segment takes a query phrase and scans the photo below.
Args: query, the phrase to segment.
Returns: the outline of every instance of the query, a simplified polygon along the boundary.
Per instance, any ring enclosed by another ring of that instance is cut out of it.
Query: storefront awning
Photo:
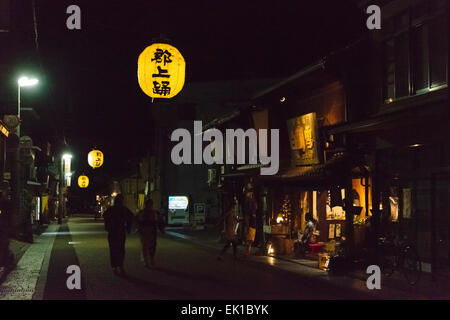
[[[366,166],[354,165],[359,162],[353,157],[344,154],[336,156],[325,163],[318,165],[293,167],[282,170],[276,175],[270,176],[261,176],[261,180],[271,183],[294,184],[298,186],[309,187],[329,186],[335,184],[345,183],[345,180],[351,177],[366,175],[368,172]]]
[[[353,133],[370,132],[389,129],[397,130],[401,126],[413,125],[419,123],[423,124],[426,121],[431,122],[434,120],[443,119],[444,116],[448,118],[448,89],[446,88],[424,94],[410,97],[391,103],[388,108],[386,105],[379,113],[367,119],[343,124],[331,127],[326,130],[328,134]]]
[[[275,178],[287,179],[309,177],[325,177],[327,174],[332,173],[336,170],[338,166],[342,166],[347,158],[348,157],[342,156],[337,156],[323,164],[306,166],[301,166],[289,168],[286,169],[273,176]]]
[[[230,113],[226,114],[219,118],[217,118],[204,125],[203,126],[202,131],[206,131],[206,130],[220,126],[225,123],[237,117],[241,114],[241,112],[238,108],[237,110],[235,110]]]

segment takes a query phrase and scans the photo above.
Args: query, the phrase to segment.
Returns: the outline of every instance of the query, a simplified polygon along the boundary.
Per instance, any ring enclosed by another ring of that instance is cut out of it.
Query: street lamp
[[[22,190],[21,173],[20,150],[20,120],[21,106],[20,108],[21,100],[21,87],[33,86],[38,83],[38,79],[31,79],[27,77],[22,77],[18,79],[18,105],[17,114],[19,122],[16,128],[16,133],[19,140],[19,144],[16,150],[14,155],[15,159],[13,169],[12,167],[14,186],[13,191],[14,207],[14,211],[17,218],[21,215]],[[25,235],[31,239],[32,239],[32,233]],[[29,217],[24,218],[30,221]],[[25,232],[28,233],[28,230]]]
[[[40,81],[37,79],[33,78],[29,78],[25,76],[18,79],[18,115],[17,113],[19,120],[20,120],[20,116],[21,110],[20,105],[21,101],[20,96],[20,88],[23,87],[33,86],[37,84]],[[20,140],[20,122],[17,128],[17,133]]]
[[[61,157],[60,180],[59,205],[58,224],[61,224],[62,222],[63,215],[63,211],[65,211],[65,201],[63,193],[64,189],[64,184],[69,187],[70,183],[71,176],[70,167],[71,163],[72,155],[68,153],[64,153]],[[69,181],[64,181],[67,180]]]

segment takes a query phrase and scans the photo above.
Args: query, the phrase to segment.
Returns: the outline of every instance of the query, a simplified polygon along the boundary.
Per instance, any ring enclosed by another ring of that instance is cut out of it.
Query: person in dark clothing
[[[0,199],[0,268],[7,268],[14,259],[13,253],[9,250],[9,234],[11,227],[11,212],[12,208],[10,199],[9,198],[9,188],[2,185]]]
[[[164,233],[164,224],[163,220],[158,211],[153,209],[153,203],[152,199],[148,199],[145,204],[144,209],[138,213],[137,218],[137,226],[141,241],[142,247],[142,251],[145,267],[150,268],[154,267],[154,258],[156,250],[157,238],[157,231],[160,230],[160,232]]]
[[[247,189],[246,196],[244,204],[244,221],[246,233],[245,243],[246,245],[246,250],[245,254],[246,256],[250,255],[252,245],[255,239],[256,229],[256,221],[257,203],[255,199],[254,194],[252,189]]]
[[[226,212],[223,218],[224,222],[224,238],[225,244],[218,257],[218,260],[222,260],[225,253],[231,244],[233,248],[233,253],[234,259],[237,259],[237,243],[238,245],[236,229],[239,220],[236,214],[237,208],[237,203],[232,203]]]
[[[115,197],[114,205],[107,210],[104,214],[105,229],[108,231],[108,240],[109,244],[111,265],[115,274],[118,275],[124,275],[125,271],[123,267],[125,255],[125,247],[126,233],[130,233],[134,216],[130,210],[124,206],[123,202],[124,200],[123,195],[119,194]]]
[[[311,241],[312,236],[315,229],[315,222],[313,216],[310,212],[307,212],[305,215],[306,226],[301,240],[304,245],[307,246]]]

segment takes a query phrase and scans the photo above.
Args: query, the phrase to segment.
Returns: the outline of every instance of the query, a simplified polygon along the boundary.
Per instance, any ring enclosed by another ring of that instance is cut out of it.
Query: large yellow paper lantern
[[[138,81],[140,86],[144,93],[153,98],[172,98],[182,90],[185,80],[185,61],[178,49],[168,44],[160,43],[155,43],[146,48],[140,55],[138,59]]]
[[[102,166],[104,158],[103,153],[99,150],[92,150],[88,155],[88,162],[91,167],[96,168]]]
[[[80,188],[87,188],[89,184],[89,178],[87,176],[83,175],[79,176],[78,180],[78,184]]]

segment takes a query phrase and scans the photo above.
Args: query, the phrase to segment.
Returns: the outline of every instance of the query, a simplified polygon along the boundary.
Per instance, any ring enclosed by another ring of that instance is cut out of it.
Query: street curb
[[[50,260],[54,242],[56,238],[55,234],[51,240],[51,244],[47,247],[44,257],[39,276],[36,283],[35,290],[34,294],[33,295],[32,300],[42,300],[43,298],[44,293],[47,280],[47,273]],[[57,224],[56,224],[54,228],[56,230],[50,231],[55,233],[59,232],[61,225]]]

